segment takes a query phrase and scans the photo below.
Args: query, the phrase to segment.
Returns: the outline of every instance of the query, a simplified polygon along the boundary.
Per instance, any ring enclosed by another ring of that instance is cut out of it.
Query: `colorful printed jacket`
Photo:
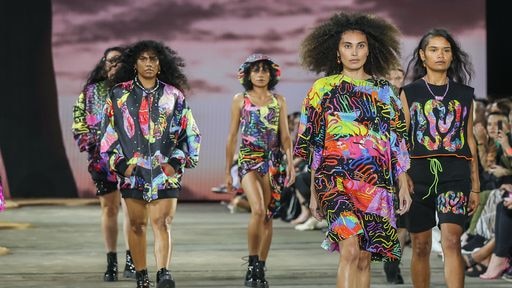
[[[158,87],[152,91],[147,91],[133,80],[118,84],[112,88],[109,98],[105,107],[106,119],[105,130],[101,143],[101,152],[108,156],[111,169],[124,178],[120,186],[121,191],[133,190],[131,192],[143,193],[143,199],[149,202],[158,199],[158,192],[168,190],[181,190],[181,179],[184,168],[194,168],[198,162],[200,146],[200,133],[191,111],[186,102],[183,93],[173,86],[158,81]],[[161,169],[162,163],[169,163],[176,171],[175,175],[168,177]],[[130,177],[124,177],[124,173],[131,164],[137,165]]]
[[[72,131],[80,152],[87,152],[89,161],[88,170],[94,180],[117,182],[117,176],[109,170],[108,159],[103,158],[100,154],[101,126],[104,119],[104,108],[108,94],[108,87],[105,81],[87,85],[79,96],[77,101],[73,107],[73,118]]]

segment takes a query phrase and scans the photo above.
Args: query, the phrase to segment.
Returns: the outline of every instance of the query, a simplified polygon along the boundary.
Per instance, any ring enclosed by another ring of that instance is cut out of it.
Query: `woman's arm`
[[[226,143],[225,168],[226,185],[229,191],[233,190],[232,189],[232,177],[230,173],[236,146],[240,122],[240,113],[243,103],[243,94],[239,93],[234,96],[232,101],[231,108],[231,117],[228,135]]]
[[[287,175],[285,182],[285,186],[289,187],[289,186],[293,184],[295,180],[295,169],[293,159],[293,153],[292,148],[291,137],[289,132],[288,121],[288,117],[286,101],[284,97],[278,94],[278,100],[280,104],[279,125],[279,131],[281,144],[282,148],[285,152],[287,161],[287,167],[286,171]]]

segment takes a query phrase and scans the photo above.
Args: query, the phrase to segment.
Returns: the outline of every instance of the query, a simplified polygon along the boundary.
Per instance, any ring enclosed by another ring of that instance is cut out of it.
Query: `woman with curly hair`
[[[388,81],[378,78],[388,74],[389,70],[399,64],[399,32],[396,27],[382,19],[368,14],[338,13],[314,29],[302,43],[301,57],[303,65],[309,70],[326,75],[315,81],[303,103],[298,137],[294,154],[309,161],[312,178],[310,206],[311,212],[318,220],[327,219],[328,229],[322,247],[328,250],[340,252],[336,287],[370,287],[370,260],[391,261],[400,258],[400,246],[398,241],[393,197],[397,180],[399,188],[399,215],[407,212],[411,201],[406,171],[410,167],[406,144],[406,126],[401,110],[401,102]]]
[[[171,243],[170,226],[176,210],[178,196],[182,187],[181,180],[184,168],[194,168],[198,162],[200,142],[200,133],[184,95],[184,90],[187,86],[187,80],[182,71],[185,62],[173,50],[156,41],[147,40],[135,43],[124,52],[121,58],[121,65],[114,78],[118,84],[112,88],[106,107],[107,122],[101,144],[101,149],[109,158],[111,169],[117,173],[122,179],[120,190],[128,209],[131,227],[128,240],[136,271],[137,288],[150,287],[146,259],[146,230],[148,216],[151,222],[154,235],[156,265],[158,270],[156,280],[158,288],[176,287],[168,268],[171,256]]]
[[[230,170],[237,140],[238,131],[241,130],[241,140],[238,156],[238,168],[242,187],[249,201],[251,212],[247,233],[249,254],[248,259],[248,268],[245,279],[245,287],[252,287],[265,288],[269,286],[264,274],[266,262],[272,238],[272,218],[279,210],[280,192],[284,185],[288,186],[292,185],[295,179],[295,175],[292,158],[292,145],[288,125],[286,101],[283,96],[273,92],[274,87],[278,83],[280,74],[279,66],[265,54],[253,54],[246,59],[239,69],[239,79],[246,91],[234,95],[231,107],[231,117],[230,128],[226,148],[226,184],[228,191],[232,190],[233,179]],[[285,178],[283,171],[283,152],[287,163]]]
[[[401,97],[410,138],[411,167],[409,174],[414,184],[413,202],[410,210],[406,215],[406,225],[411,234],[412,246],[411,274],[414,287],[430,287],[430,255],[432,243],[432,228],[438,225],[441,231],[441,242],[444,258],[445,281],[448,287],[464,287],[464,263],[461,253],[461,237],[467,216],[472,214],[478,206],[480,190],[477,147],[473,131],[473,107],[474,89],[468,86],[472,73],[472,67],[469,56],[445,29],[432,29],[423,36],[415,49],[407,68],[406,75],[412,74],[411,78],[413,82],[403,87]]]
[[[118,281],[117,245],[118,225],[118,216],[121,202],[123,209],[123,230],[125,238],[126,252],[126,263],[123,275],[127,278],[135,278],[135,270],[128,244],[129,219],[124,199],[122,202],[118,186],[118,179],[115,174],[110,171],[108,161],[100,155],[101,126],[104,115],[103,110],[109,90],[112,85],[112,78],[119,66],[118,61],[124,49],[123,47],[109,47],[104,52],[101,59],[90,73],[88,78],[77,101],[73,107],[73,120],[72,131],[80,152],[88,152],[88,170],[96,187],[96,195],[100,198],[101,211],[101,223],[107,256],[107,269],[104,275],[104,281]]]

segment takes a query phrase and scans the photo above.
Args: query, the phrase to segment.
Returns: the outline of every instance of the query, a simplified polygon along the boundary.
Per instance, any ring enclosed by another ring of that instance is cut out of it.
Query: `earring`
[[[337,52],[337,63],[340,64],[341,62],[341,55],[340,57],[339,52]]]

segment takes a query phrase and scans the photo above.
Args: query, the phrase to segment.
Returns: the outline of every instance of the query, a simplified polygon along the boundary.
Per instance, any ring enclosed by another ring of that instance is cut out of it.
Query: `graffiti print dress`
[[[308,160],[311,168],[315,170],[314,186],[317,193],[319,206],[325,216],[329,226],[322,247],[330,251],[339,250],[338,242],[357,235],[361,250],[370,252],[373,260],[388,261],[400,258],[400,246],[397,238],[393,199],[397,176],[409,169],[409,157],[405,141],[406,127],[401,110],[401,103],[386,80],[369,79],[365,80],[355,80],[343,75],[335,75],[322,78],[315,82],[304,101],[302,109],[295,155]]]
[[[240,180],[251,171],[255,171],[261,176],[269,174],[272,191],[272,196],[269,208],[270,215],[275,215],[279,212],[280,204],[280,194],[284,183],[285,173],[285,169],[282,164],[283,160],[283,155],[281,148],[279,129],[280,107],[278,99],[273,94],[271,103],[263,106],[257,106],[251,102],[248,94],[244,93],[243,104],[241,110],[240,122],[241,132],[241,143],[239,148],[238,161]]]

